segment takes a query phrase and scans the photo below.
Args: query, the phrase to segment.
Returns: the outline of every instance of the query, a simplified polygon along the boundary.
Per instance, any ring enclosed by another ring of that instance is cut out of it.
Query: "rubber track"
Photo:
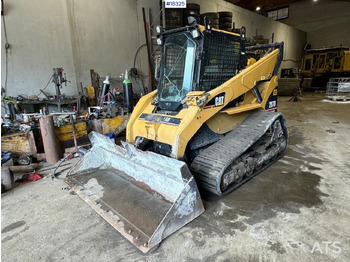
[[[257,110],[250,115],[240,124],[234,128],[231,132],[214,144],[200,152],[200,153],[193,161],[190,167],[195,177],[196,181],[201,187],[218,195],[232,191],[275,162],[283,155],[286,149],[276,157],[275,161],[271,161],[268,165],[264,166],[257,172],[248,177],[246,177],[238,184],[234,184],[230,186],[223,192],[221,191],[220,186],[221,178],[223,173],[231,163],[243,154],[243,153],[263,136],[276,119],[281,118],[282,127],[288,144],[288,136],[285,121],[283,116],[281,113],[271,112],[267,112],[263,110]]]

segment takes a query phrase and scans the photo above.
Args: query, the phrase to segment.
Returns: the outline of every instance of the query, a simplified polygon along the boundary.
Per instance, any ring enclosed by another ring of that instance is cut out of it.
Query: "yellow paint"
[[[200,104],[203,104],[206,100],[209,95],[208,93],[205,93],[205,91],[192,91],[187,94],[185,98],[186,104],[189,106],[195,105],[196,106]]]
[[[227,114],[217,114],[210,118],[206,123],[210,129],[214,132],[219,134],[223,134],[228,132],[232,130],[235,126],[243,121],[250,113],[251,112],[241,112],[243,113],[238,113],[233,115]]]
[[[72,125],[70,124],[59,127],[55,127],[55,131],[57,138],[60,142],[63,142],[73,140],[73,134]],[[79,123],[75,123],[74,125],[76,137],[78,140],[78,138],[87,137],[87,129],[86,124],[85,122],[81,122]]]
[[[262,106],[258,103],[254,103],[256,104],[243,104],[239,106],[230,108],[222,111],[220,112],[226,113],[230,115],[240,113],[251,110],[260,108]]]
[[[310,75],[326,73],[349,72],[350,70],[350,51],[338,50],[327,49],[323,50],[321,49],[316,52],[310,54],[306,54],[302,59],[301,72],[306,75]]]
[[[124,130],[126,126],[128,119],[128,115],[124,115],[126,116],[118,116],[113,118],[103,119],[94,119],[92,122],[93,127],[93,131],[95,131],[102,134],[111,133],[117,134]]]
[[[252,58],[249,58],[247,62],[247,65],[248,67],[252,65],[256,62],[256,59]]]
[[[241,76],[241,84],[247,88],[247,89],[251,89],[255,84],[256,81],[261,79],[262,80],[267,79],[269,78],[269,74],[274,71],[273,70],[277,59],[278,50],[275,50],[269,54],[265,57],[261,59],[249,67],[240,74],[236,76]],[[227,83],[236,78],[234,76],[234,78],[225,83]]]
[[[245,110],[231,111],[231,114],[241,113],[243,111],[249,111],[258,108],[264,109],[268,98],[275,88],[277,81],[277,76],[272,77],[271,81],[262,83],[255,83],[262,78],[269,79],[274,69],[277,60],[278,50],[275,50],[248,67],[240,73],[216,88],[205,93],[202,91],[198,93],[194,92],[189,92],[185,99],[188,107],[182,110],[175,116],[162,115],[162,116],[180,118],[182,122],[177,126],[160,123],[151,123],[148,121],[138,119],[142,113],[151,114],[155,111],[155,106],[151,104],[157,95],[156,90],[148,94],[141,98],[135,107],[127,126],[126,137],[131,144],[135,142],[136,137],[143,137],[171,145],[172,149],[171,157],[180,158],[184,156],[186,147],[189,141],[203,124],[219,113],[227,104],[235,99],[244,95],[244,100],[239,104]],[[203,106],[220,93],[225,93],[225,98],[224,105],[222,106],[203,109]],[[257,84],[263,98],[263,101],[260,105],[250,90]],[[238,120],[232,122],[232,125],[225,124],[223,128],[226,130],[232,127],[235,123],[239,122],[239,117]],[[201,98],[204,103],[197,105]]]
[[[236,36],[240,36],[240,34],[235,33],[223,30],[212,28],[211,30],[224,33],[227,34],[235,35]],[[202,25],[199,25],[200,30],[203,32],[205,29],[206,28]]]
[[[36,153],[36,147],[33,148],[35,152],[32,152],[31,147],[31,143],[29,140],[31,134],[32,139],[34,140],[32,131],[28,132],[30,133],[25,133],[21,132],[4,135],[1,136],[1,151],[7,151],[12,153],[17,156],[26,155],[35,155]]]
[[[95,90],[93,86],[87,86],[86,88],[87,90],[89,102],[90,106],[94,106],[96,105],[95,102]]]
[[[343,70],[346,71],[350,71],[350,51],[345,51],[344,54],[344,59],[345,61],[344,60]]]

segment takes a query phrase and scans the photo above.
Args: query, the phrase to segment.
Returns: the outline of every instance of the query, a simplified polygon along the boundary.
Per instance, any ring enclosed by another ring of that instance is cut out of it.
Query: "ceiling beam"
[[[251,10],[255,10],[258,6],[262,8],[265,7],[272,7],[276,5],[281,5],[288,4],[301,1],[303,0],[224,0],[226,1],[239,6],[246,9]]]

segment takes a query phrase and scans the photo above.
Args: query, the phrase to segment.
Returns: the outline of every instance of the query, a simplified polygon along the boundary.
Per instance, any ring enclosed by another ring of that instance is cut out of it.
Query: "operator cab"
[[[158,96],[157,107],[163,111],[177,111],[181,110],[183,106],[182,102],[188,92],[193,91],[209,91],[219,86],[237,74],[246,65],[245,48],[245,38],[236,34],[213,30],[208,27],[199,26],[193,18],[192,23],[188,26],[165,31],[157,29],[158,37],[157,41],[162,47],[160,67],[158,70]]]
[[[181,101],[189,91],[193,90],[193,79],[195,64],[196,44],[194,40],[190,38],[188,33],[180,33],[182,34],[171,35],[165,39],[162,51],[160,73],[160,82],[158,88],[159,105],[162,109],[171,110],[176,110],[181,105]]]

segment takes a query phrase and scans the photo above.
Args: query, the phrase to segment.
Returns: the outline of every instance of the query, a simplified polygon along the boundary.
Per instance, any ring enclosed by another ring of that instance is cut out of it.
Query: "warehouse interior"
[[[1,182],[1,256],[3,261],[296,261],[350,261],[350,143],[348,138],[350,131],[350,1],[344,0],[158,0],[104,1],[80,0],[45,1],[1,0],[1,143],[2,159]]]

